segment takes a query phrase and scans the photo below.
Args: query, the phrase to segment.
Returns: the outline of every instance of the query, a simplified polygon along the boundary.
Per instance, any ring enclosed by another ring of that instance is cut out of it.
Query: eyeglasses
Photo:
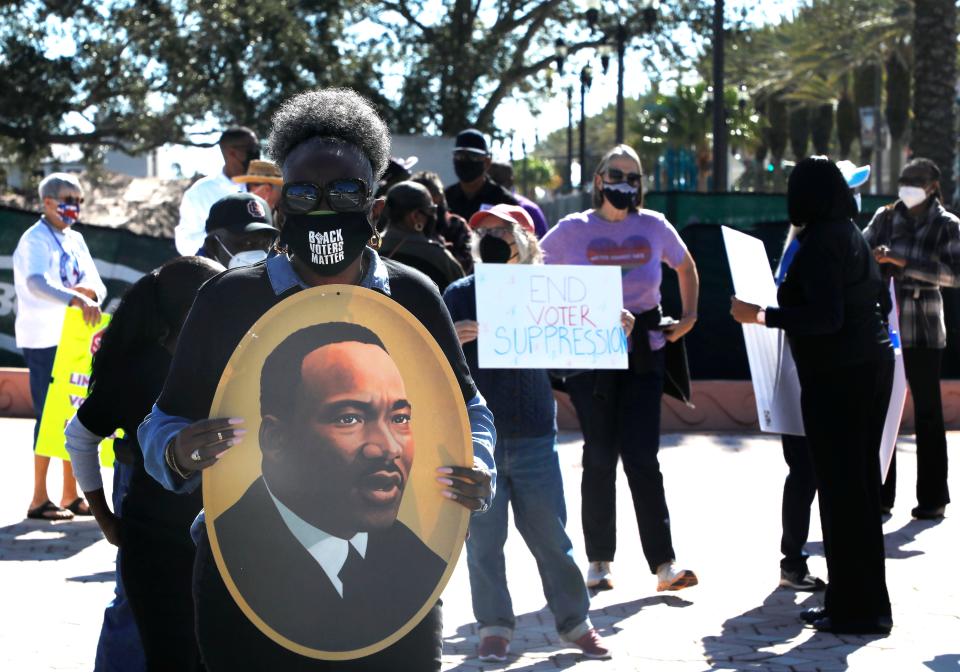
[[[469,151],[455,151],[453,156],[455,161],[483,162],[487,155]]]
[[[608,168],[605,172],[608,183],[616,183],[625,182],[631,186],[640,186],[643,176],[643,175],[635,172],[625,173],[622,170],[614,168]]]
[[[513,228],[506,226],[502,227],[478,227],[475,231],[478,236],[490,235],[502,239],[508,238],[506,237],[513,235]]]
[[[435,217],[437,212],[437,205],[429,205],[431,206],[426,206],[419,208],[419,212],[420,212],[426,216],[431,217]]]
[[[323,185],[307,182],[294,182],[284,184],[281,197],[281,204],[284,211],[291,214],[302,214],[318,210],[320,202],[325,200],[330,209],[339,212],[359,212],[365,210],[370,200],[370,191],[366,182],[358,178],[342,178],[333,180]]]

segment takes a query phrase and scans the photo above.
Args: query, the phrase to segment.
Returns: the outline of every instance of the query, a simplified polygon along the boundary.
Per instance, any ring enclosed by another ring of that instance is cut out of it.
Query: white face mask
[[[231,269],[239,267],[251,265],[262,261],[267,258],[267,252],[263,250],[249,250],[232,255],[228,263],[228,268]]]
[[[917,206],[927,200],[928,196],[926,192],[923,188],[911,186],[900,186],[898,194],[899,198],[909,210]]]

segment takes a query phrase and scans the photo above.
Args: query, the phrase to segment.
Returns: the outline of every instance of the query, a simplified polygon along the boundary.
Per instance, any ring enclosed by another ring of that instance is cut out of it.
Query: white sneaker
[[[611,566],[611,562],[607,561],[598,561],[596,562],[590,562],[588,570],[586,585],[590,589],[599,591],[604,590],[609,590],[613,588],[613,584]]]
[[[674,591],[693,586],[698,585],[698,579],[694,572],[685,569],[679,570],[675,568],[675,563],[672,561],[660,565],[657,569],[658,584],[657,589],[658,592],[667,591]]]

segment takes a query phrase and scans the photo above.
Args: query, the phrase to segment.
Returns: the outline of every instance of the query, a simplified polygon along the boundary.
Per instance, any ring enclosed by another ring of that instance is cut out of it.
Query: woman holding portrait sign
[[[616,504],[615,485],[618,459],[622,459],[632,496],[643,549],[650,571],[657,576],[657,591],[682,589],[698,584],[694,572],[676,567],[663,481],[657,457],[660,433],[660,407],[664,386],[665,344],[682,338],[696,324],[699,281],[695,262],[674,227],[659,213],[643,209],[642,172],[639,155],[627,145],[618,145],[601,158],[593,179],[593,209],[564,217],[540,242],[548,264],[611,265],[622,267],[623,280],[623,307],[636,315],[637,327],[633,330],[628,370],[620,371],[589,371],[565,379],[584,434],[582,497],[582,518],[589,565],[587,586],[600,591],[614,587],[611,566],[616,549]],[[662,262],[678,272],[683,312],[679,321],[664,320],[660,310]]]
[[[245,374],[226,365],[241,341],[254,349],[264,331],[247,334],[269,310],[299,302],[298,294],[330,285],[329,300],[367,290],[364,300],[414,318],[410,322],[433,335],[429,345],[462,395],[464,427],[473,434],[473,466],[442,466],[429,477],[429,503],[451,501],[471,511],[486,511],[492,496],[494,427],[491,416],[469,373],[451,320],[434,285],[416,271],[379,257],[374,225],[384,204],[371,194],[389,159],[389,133],[371,103],[349,89],[325,89],[298,94],[284,103],[273,119],[269,150],[285,176],[280,206],[287,217],[277,255],[261,263],[230,270],[203,287],[187,319],[164,390],[138,432],[149,473],[171,491],[195,491],[202,471],[256,443],[262,452],[263,472],[234,506],[193,529],[198,542],[193,590],[200,650],[207,670],[439,670],[442,648],[440,603],[429,603],[424,617],[399,634],[364,647],[328,635],[325,646],[299,639],[300,617],[322,619],[327,612],[320,604],[287,613],[283,592],[271,604],[265,595],[252,593],[271,583],[286,590],[304,577],[295,567],[325,577],[324,586],[303,582],[305,596],[320,591],[347,600],[370,555],[383,559],[376,531],[354,533],[358,524],[385,529],[427,556],[422,541],[393,523],[412,460],[411,401],[397,372],[408,364],[386,347],[392,337],[389,327],[376,332],[361,325],[332,322],[311,325],[289,335],[263,364],[259,393],[252,396],[263,417],[208,417],[221,379]],[[282,568],[259,581],[246,575],[243,556],[234,556],[229,578],[223,570],[217,538],[237,534],[239,553],[244,553],[243,528],[253,510],[259,523],[270,517],[278,523],[263,532],[272,537],[246,537],[269,550],[271,538],[282,538],[295,553],[285,565],[283,552],[249,558],[249,562]],[[352,638],[382,614],[373,609],[359,609],[329,626]],[[353,500],[338,507],[300,506],[335,491]],[[409,577],[392,575],[389,568],[374,575],[391,579],[394,592],[404,590]],[[331,484],[321,463],[338,467],[346,477]],[[301,316],[323,309],[323,299],[294,311]],[[326,436],[323,442],[298,443],[293,434]],[[391,590],[378,594],[383,612],[390,612]],[[328,633],[320,626],[304,635],[320,642]],[[312,471],[297,470],[297,455],[309,461]],[[471,440],[465,435],[444,437],[449,445]],[[369,431],[378,438],[353,440]]]

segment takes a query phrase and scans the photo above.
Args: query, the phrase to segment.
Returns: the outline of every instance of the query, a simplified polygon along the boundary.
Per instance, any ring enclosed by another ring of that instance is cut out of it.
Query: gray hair
[[[328,88],[300,93],[285,101],[273,117],[269,143],[269,154],[276,163],[282,166],[293,149],[305,141],[316,138],[356,147],[369,161],[375,182],[385,171],[389,159],[390,149],[390,136],[386,125],[370,101],[351,89],[341,88]]]
[[[63,190],[82,192],[82,187],[77,177],[68,173],[59,172],[52,173],[43,179],[38,186],[38,193],[41,201],[46,198],[58,198]]]

